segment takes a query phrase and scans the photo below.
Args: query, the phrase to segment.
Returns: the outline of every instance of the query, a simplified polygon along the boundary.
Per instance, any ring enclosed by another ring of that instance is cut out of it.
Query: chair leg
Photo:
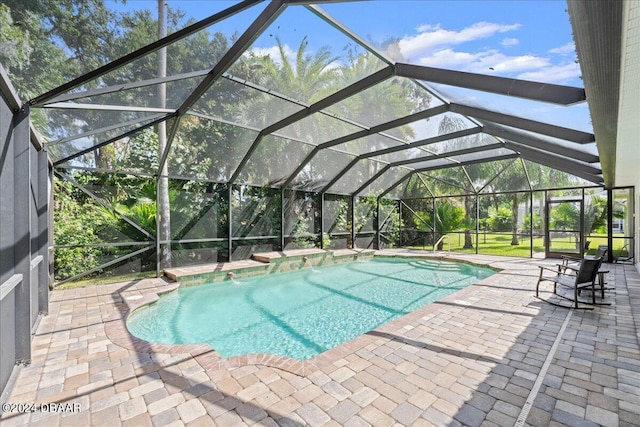
[[[574,287],[574,306],[576,309],[579,308],[578,305],[578,287],[576,284]]]

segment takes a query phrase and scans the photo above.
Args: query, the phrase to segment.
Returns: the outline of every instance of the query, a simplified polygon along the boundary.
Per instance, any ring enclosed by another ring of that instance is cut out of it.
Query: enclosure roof
[[[342,24],[317,5],[304,1],[243,1],[32,99],[29,104],[47,117],[39,128],[55,166],[62,168],[107,170],[218,182],[280,187],[340,194],[400,197],[418,187],[431,194],[438,182],[456,182],[472,192],[486,191],[499,175],[512,182],[520,180],[523,190],[551,185],[539,176],[553,172],[573,185],[604,183],[593,133],[558,123],[547,123],[534,116],[537,106],[553,104],[565,109],[587,100],[583,88],[428,67],[396,60]],[[304,37],[296,56],[287,58],[283,41],[276,37],[280,52],[265,54],[255,43],[299,22],[314,27],[313,34],[332,34],[332,40],[342,40],[342,44],[311,52],[304,51],[308,39]],[[167,134],[166,149],[158,151],[156,138],[147,134],[160,123],[166,123]],[[111,164],[103,164],[101,151],[111,146],[116,154]],[[158,57],[167,50],[166,74],[157,70]],[[522,107],[510,112],[505,100],[517,99]],[[213,43],[215,33],[223,33],[227,43]]]

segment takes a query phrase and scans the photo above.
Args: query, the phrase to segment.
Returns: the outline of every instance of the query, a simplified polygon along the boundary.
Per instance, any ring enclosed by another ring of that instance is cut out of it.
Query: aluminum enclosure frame
[[[56,167],[73,170],[67,163],[163,121],[174,121],[169,130],[166,147],[159,159],[159,166],[148,176],[184,179],[162,173],[184,117],[190,115],[255,131],[257,135],[248,145],[236,167],[225,182],[211,180],[228,186],[229,200],[234,186],[249,185],[240,179],[256,151],[263,148],[267,136],[280,137],[279,131],[317,113],[333,117],[359,130],[315,145],[289,175],[273,185],[281,191],[281,209],[284,216],[285,192],[293,189],[293,182],[323,149],[350,155],[353,159],[319,184],[320,192],[315,188],[298,188],[294,190],[319,194],[322,217],[325,194],[339,194],[351,197],[352,215],[354,200],[388,171],[402,170],[406,173],[400,180],[374,194],[380,201],[401,183],[414,177],[424,181],[420,172],[455,167],[460,169],[464,185],[474,187],[465,165],[512,159],[527,160],[568,173],[596,184],[602,183],[599,157],[580,146],[593,143],[595,139],[593,134],[486,109],[446,100],[430,87],[431,83],[453,86],[487,93],[558,105],[571,105],[586,101],[585,89],[580,88],[448,70],[396,62],[311,2],[278,0],[268,2],[257,18],[250,23],[219,61],[209,69],[78,92],[67,93],[97,78],[261,3],[257,1],[244,1],[150,44],[121,58],[32,99],[29,103],[33,108],[63,108],[152,112],[158,114],[129,122],[132,126],[148,121],[142,125],[54,161]],[[303,7],[382,62],[382,68],[312,103],[294,99],[271,88],[231,75],[229,70],[251,45],[287,7]],[[279,99],[301,109],[263,127],[256,128],[192,111],[192,107],[222,78]],[[393,78],[409,82],[421,88],[442,104],[369,126],[331,112],[328,108]],[[95,97],[120,91],[163,84],[197,77],[204,77],[175,109],[162,109],[134,106],[90,105],[71,102],[84,97]],[[476,124],[467,129],[437,135],[409,142],[390,135],[387,131],[446,113],[454,113]],[[370,176],[362,178],[357,187],[344,194],[332,187],[364,160],[378,163]],[[428,151],[430,145],[475,135],[489,136],[496,141],[488,145],[453,148],[443,153]],[[338,149],[341,145],[370,135],[378,135],[396,146],[352,153]],[[228,212],[228,237],[195,239],[204,242],[227,241],[229,259],[231,261],[234,242],[232,223],[234,213],[230,204]],[[52,146],[117,129],[118,125],[109,125],[55,141]],[[424,155],[409,157],[404,160],[383,161],[376,158],[391,154],[397,155],[417,149],[424,151]],[[429,168],[416,169],[413,164],[434,159],[450,160],[450,164]],[[501,146],[511,152],[497,157],[484,156],[483,152]],[[475,160],[457,162],[450,157],[475,154]],[[285,248],[284,220],[281,224],[280,247]],[[157,236],[146,235],[155,239],[156,246],[175,242],[158,240]],[[527,174],[527,186],[534,189]],[[425,183],[426,192],[432,192]],[[311,141],[298,141],[312,145]],[[564,142],[555,144],[553,139]]]

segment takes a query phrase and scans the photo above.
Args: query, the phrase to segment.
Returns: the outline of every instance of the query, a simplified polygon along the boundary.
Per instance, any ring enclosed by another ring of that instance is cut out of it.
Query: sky
[[[367,20],[358,17],[357,9],[362,9],[362,4],[354,3],[347,5],[326,5],[325,10],[364,37],[379,42],[386,38],[399,38],[401,52],[408,62],[435,67],[514,77],[531,80],[579,85],[579,68],[575,62],[575,52],[565,1],[541,1],[426,1],[378,1],[366,2]]]
[[[396,40],[398,48],[394,55],[405,62],[433,67],[550,83],[582,87],[565,1],[547,0],[528,1],[430,0],[401,1],[373,0],[322,4],[322,9],[368,42],[376,46],[386,45],[389,40]],[[286,53],[292,57],[306,36],[308,52],[312,53],[324,46],[329,46],[338,62],[346,60],[344,47],[354,44],[350,39],[301,6],[287,8],[253,45],[253,50],[262,53],[275,53],[277,38],[283,43]],[[545,106],[531,114],[538,120],[570,122],[574,128],[591,131],[586,103],[574,108],[559,110],[557,106]],[[231,5],[236,2],[203,0],[167,0],[168,6],[183,10],[187,16],[199,20]],[[235,32],[241,33],[264,8],[262,3],[214,27],[214,31]],[[123,5],[111,0],[106,3],[117,10],[146,9],[156,11],[156,0],[129,0]],[[513,112],[526,108],[530,111],[532,107],[519,100],[503,108],[503,112]],[[481,95],[473,101],[477,104],[491,103],[493,99]],[[452,90],[448,95],[450,100],[456,101],[455,97],[468,96]]]
[[[431,0],[401,1],[374,0],[323,4],[322,8],[365,40],[378,44],[390,39],[399,39],[400,51],[406,61],[416,64],[579,86],[579,67],[575,62],[575,51],[565,2],[556,0],[518,1],[500,0],[496,1],[460,0],[439,1]],[[339,43],[341,38],[314,16],[286,11],[267,32],[280,38],[292,52],[296,50],[303,36],[308,36],[309,49]],[[198,20],[234,4],[234,1],[208,0],[167,0],[168,6],[183,10],[188,16]],[[156,0],[128,0],[124,6],[112,0],[106,0],[109,6],[118,10],[145,9],[156,11]],[[247,12],[246,19],[234,18],[237,23],[247,24],[260,12],[260,5]],[[267,50],[275,45],[275,39],[262,37],[255,47]],[[242,25],[221,26],[226,31],[241,31]]]

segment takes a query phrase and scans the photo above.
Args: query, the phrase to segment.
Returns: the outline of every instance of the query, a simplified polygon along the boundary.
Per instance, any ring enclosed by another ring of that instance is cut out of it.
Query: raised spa
[[[155,303],[135,311],[127,320],[127,327],[133,335],[151,342],[169,344],[184,344],[207,343],[224,357],[253,353],[264,353],[282,355],[301,360],[307,359],[367,332],[377,327],[455,292],[495,273],[493,270],[462,263],[425,259],[387,258],[376,257],[372,260],[347,263],[266,275],[247,279],[184,287],[163,296]]]

